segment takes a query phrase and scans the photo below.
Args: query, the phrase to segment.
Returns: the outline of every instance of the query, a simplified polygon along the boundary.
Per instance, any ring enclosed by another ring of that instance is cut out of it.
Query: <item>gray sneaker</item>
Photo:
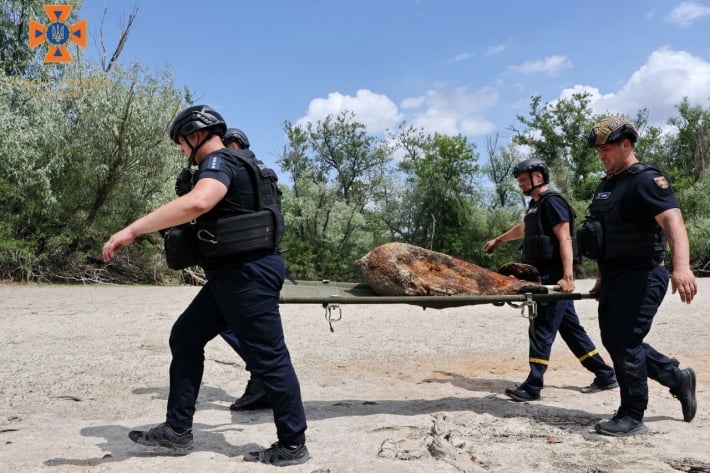
[[[168,448],[179,453],[186,453],[192,449],[193,445],[193,435],[191,429],[179,434],[166,423],[163,423],[146,431],[133,430],[129,432],[129,438],[133,441],[142,445],[154,447],[157,446]]]
[[[259,462],[276,466],[287,466],[301,464],[307,462],[310,458],[308,450],[305,444],[300,446],[295,449],[289,449],[276,442],[271,447],[261,451],[251,452],[246,453],[243,458],[245,462]]]

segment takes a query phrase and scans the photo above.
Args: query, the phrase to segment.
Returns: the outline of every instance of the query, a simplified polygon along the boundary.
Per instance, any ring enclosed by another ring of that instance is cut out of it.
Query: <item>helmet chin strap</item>
[[[186,142],[191,150],[188,162],[189,167],[194,166],[192,165],[197,165],[195,158],[197,153],[201,147],[214,133],[208,133],[205,138],[200,141],[193,147],[189,140],[185,139]]]
[[[523,195],[530,196],[534,189],[541,187],[542,187],[546,184],[543,182],[539,183],[541,184],[533,185],[530,189],[523,191]],[[531,171],[529,174],[531,184],[533,181],[533,176]]]

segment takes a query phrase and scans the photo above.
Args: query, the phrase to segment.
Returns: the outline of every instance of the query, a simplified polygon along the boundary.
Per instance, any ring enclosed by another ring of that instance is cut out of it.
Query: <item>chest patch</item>
[[[604,200],[608,199],[611,195],[611,192],[601,192],[596,195],[595,199],[600,200]]]

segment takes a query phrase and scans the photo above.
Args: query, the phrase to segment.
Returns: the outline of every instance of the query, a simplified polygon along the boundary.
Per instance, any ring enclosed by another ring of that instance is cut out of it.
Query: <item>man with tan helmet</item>
[[[582,254],[598,261],[599,276],[592,291],[599,299],[598,313],[602,342],[612,358],[620,389],[621,403],[612,419],[595,424],[597,433],[614,436],[628,436],[645,433],[648,429],[642,421],[648,402],[648,377],[669,388],[671,393],[680,400],[684,420],[690,423],[696,414],[697,404],[695,393],[696,377],[692,368],[679,369],[677,361],[659,352],[643,341],[651,328],[654,317],[666,293],[670,278],[673,293],[678,292],[682,302],[690,303],[697,292],[697,283],[689,264],[689,241],[679,205],[669,181],[661,172],[649,165],[638,161],[633,148],[639,136],[635,126],[624,116],[611,116],[597,123],[588,135],[588,145],[596,149],[606,174],[595,191],[589,209],[590,216],[579,226],[578,241]],[[670,262],[671,274],[665,265],[666,243],[670,244],[672,258]]]

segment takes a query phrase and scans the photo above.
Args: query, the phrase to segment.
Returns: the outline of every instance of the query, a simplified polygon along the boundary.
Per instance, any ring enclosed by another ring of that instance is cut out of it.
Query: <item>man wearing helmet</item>
[[[657,351],[643,340],[651,328],[654,317],[666,293],[670,277],[673,294],[678,291],[682,302],[690,303],[697,293],[697,284],[689,263],[689,242],[679,205],[668,180],[659,170],[638,161],[633,148],[639,135],[635,127],[625,116],[610,116],[598,122],[588,135],[588,145],[596,149],[606,174],[595,191],[589,210],[590,215],[579,228],[581,253],[598,261],[599,276],[592,291],[599,298],[598,315],[602,341],[613,360],[620,388],[621,404],[612,419],[595,424],[597,433],[614,436],[630,436],[647,432],[643,419],[648,402],[648,377],[667,387],[680,402],[684,421],[692,422],[697,410],[695,373],[692,368],[679,369],[677,361]],[[666,242],[670,243],[672,256],[670,276],[665,263]],[[591,244],[590,234],[599,243]]]
[[[241,130],[237,128],[228,128],[222,138],[223,143],[226,147],[230,147],[234,149],[250,149],[250,143],[248,139],[246,134]]]
[[[205,257],[201,263],[207,277],[206,283],[173,325],[170,337],[172,359],[170,367],[170,388],[165,422],[146,431],[133,430],[129,434],[131,440],[144,445],[166,447],[179,452],[191,450],[193,443],[192,428],[196,402],[201,383],[204,366],[204,345],[229,327],[238,336],[242,355],[249,366],[263,381],[268,399],[273,408],[278,440],[270,448],[245,454],[244,461],[255,461],[281,466],[303,463],[310,458],[305,443],[306,423],[298,380],[285,343],[278,302],[285,272],[284,262],[274,248],[261,251],[241,252],[234,250],[233,254]],[[199,223],[232,222],[254,214],[258,195],[246,165],[225,149],[221,139],[227,127],[221,115],[207,105],[191,106],[178,114],[171,126],[170,137],[188,158],[190,163],[198,166],[194,185],[189,191],[130,224],[110,237],[103,247],[103,260],[108,262],[139,235],[183,224],[195,220]]]
[[[501,243],[523,238],[523,261],[537,267],[543,284],[558,284],[563,292],[572,292],[575,288],[573,267],[574,261],[573,231],[574,211],[559,193],[548,190],[549,170],[543,162],[537,159],[527,159],[517,164],[512,172],[522,192],[531,199],[523,221],[484,245],[484,251],[490,253]],[[544,375],[548,367],[552,346],[558,330],[562,338],[584,367],[595,374],[595,378],[589,386],[582,388],[583,393],[592,393],[615,388],[617,384],[613,369],[606,364],[580,322],[572,301],[538,302],[538,316],[533,319],[529,339],[529,359],[530,371],[526,380],[515,389],[506,389],[506,394],[517,402],[539,400]]]

